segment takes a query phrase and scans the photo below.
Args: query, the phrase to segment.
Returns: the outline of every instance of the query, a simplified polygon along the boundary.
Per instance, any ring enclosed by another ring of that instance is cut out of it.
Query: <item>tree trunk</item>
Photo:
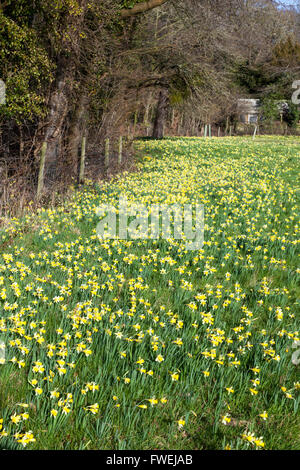
[[[166,113],[168,105],[168,94],[167,90],[161,90],[159,96],[158,103],[154,123],[153,134],[153,138],[158,139],[160,139],[164,137],[164,123],[166,115]]]
[[[78,172],[78,153],[79,147],[82,141],[82,138],[85,131],[86,123],[87,97],[83,94],[82,94],[77,105],[70,123],[70,127],[68,135],[68,154],[66,163],[68,175],[76,177]]]
[[[49,186],[57,180],[58,172],[58,162],[61,151],[61,147],[63,130],[63,126],[68,110],[68,101],[66,87],[66,79],[62,78],[58,83],[57,87],[52,94],[50,98],[49,107],[50,111],[49,112],[44,140],[47,144],[45,172],[45,186]]]

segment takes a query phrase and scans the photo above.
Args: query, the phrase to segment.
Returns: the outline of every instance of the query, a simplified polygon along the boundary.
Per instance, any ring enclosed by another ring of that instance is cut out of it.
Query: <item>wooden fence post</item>
[[[118,160],[118,164],[121,165],[122,161],[122,155],[123,145],[123,141],[122,136],[120,136],[119,141],[119,145]]]
[[[44,184],[44,176],[45,160],[47,148],[47,142],[44,142],[42,146],[41,156],[40,163],[39,173],[38,180],[37,195],[37,199],[39,200],[41,196],[43,190]]]
[[[218,137],[220,137],[220,127],[218,127]]]
[[[257,131],[257,127],[256,125],[254,130],[253,137],[253,141],[255,139]]]
[[[83,184],[84,182],[84,176],[85,164],[86,146],[86,139],[85,135],[82,139],[81,153],[80,166],[79,180],[79,184]]]
[[[108,137],[105,141],[105,167],[108,168],[109,166],[109,157],[110,157],[109,153],[110,147],[110,142]]]
[[[138,114],[136,109],[134,116],[134,124],[133,133],[133,137],[134,137],[136,133],[136,129],[138,118]]]
[[[229,117],[227,116],[226,120],[225,135],[226,136],[228,132],[229,124]]]

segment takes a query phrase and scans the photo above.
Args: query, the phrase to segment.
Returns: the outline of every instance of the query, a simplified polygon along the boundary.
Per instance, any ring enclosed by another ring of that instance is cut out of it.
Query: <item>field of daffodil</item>
[[[297,343],[300,339],[299,299],[300,295],[299,242],[299,170],[300,140],[295,138],[259,137],[254,141],[248,138],[175,138],[158,141],[137,141],[138,167],[136,173],[124,174],[108,182],[96,184],[89,182],[59,207],[30,212],[21,219],[7,220],[0,231],[0,429],[0,449],[300,449],[300,367],[297,363]],[[103,203],[116,204],[120,195],[143,204],[201,202],[205,207],[205,241],[202,250],[187,251],[182,240],[99,240],[96,234],[98,206]]]

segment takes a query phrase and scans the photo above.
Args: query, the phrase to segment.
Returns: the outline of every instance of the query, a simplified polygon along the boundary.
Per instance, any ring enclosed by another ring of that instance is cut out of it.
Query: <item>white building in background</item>
[[[256,123],[258,120],[259,110],[260,100],[258,99],[238,99],[237,106],[238,115],[241,122],[247,124],[252,123]]]
[[[257,123],[259,119],[260,113],[261,115],[260,108],[260,104],[261,104],[259,99],[238,99],[237,104],[237,110],[239,121],[246,124]],[[289,110],[289,106],[287,102],[283,100],[274,100],[274,102],[277,106],[278,110],[278,119],[282,120],[283,115]]]

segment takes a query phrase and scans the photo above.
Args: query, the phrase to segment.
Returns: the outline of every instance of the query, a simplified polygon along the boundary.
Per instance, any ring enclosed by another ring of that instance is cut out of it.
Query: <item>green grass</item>
[[[0,232],[0,337],[5,345],[5,363],[0,366],[0,434],[0,448],[13,449],[67,449],[300,449],[299,388],[299,366],[292,364],[293,343],[299,339],[300,326],[299,315],[300,282],[299,275],[299,161],[300,139],[268,137],[209,139],[189,138],[140,141],[135,144],[139,156],[138,171],[96,185],[89,183],[58,208],[43,209],[7,224]],[[145,204],[201,202],[205,207],[205,242],[202,250],[187,251],[182,240],[100,240],[94,235],[98,219],[95,212],[100,204],[117,204],[120,195]],[[56,390],[60,397],[50,397]],[[95,405],[95,415],[91,411],[90,405]],[[156,360],[159,355],[165,359],[161,362]]]

